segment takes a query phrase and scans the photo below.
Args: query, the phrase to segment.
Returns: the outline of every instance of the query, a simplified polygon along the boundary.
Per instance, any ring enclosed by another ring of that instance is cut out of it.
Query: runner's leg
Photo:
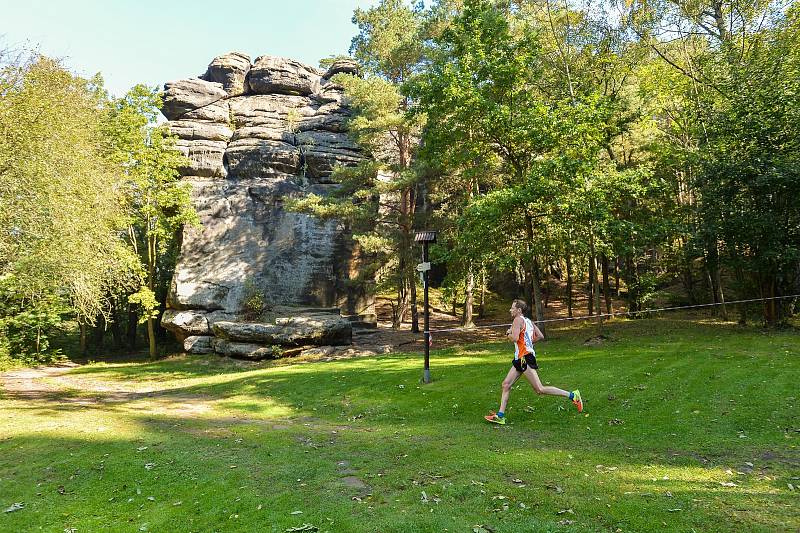
[[[530,383],[536,393],[542,395],[552,395],[563,396],[569,398],[570,394],[569,392],[553,386],[543,386],[536,370],[529,366],[524,373],[526,378]]]
[[[499,412],[505,413],[511,389],[514,384],[519,378],[521,374],[512,366],[509,371],[506,377],[502,383],[502,388],[501,401],[500,405]]]

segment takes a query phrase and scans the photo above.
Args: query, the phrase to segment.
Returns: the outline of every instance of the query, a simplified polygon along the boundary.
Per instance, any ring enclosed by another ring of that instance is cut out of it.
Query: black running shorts
[[[538,369],[535,355],[531,354],[527,354],[524,356],[524,360],[518,359],[512,359],[512,365],[518,372],[523,373],[529,367],[534,369]]]

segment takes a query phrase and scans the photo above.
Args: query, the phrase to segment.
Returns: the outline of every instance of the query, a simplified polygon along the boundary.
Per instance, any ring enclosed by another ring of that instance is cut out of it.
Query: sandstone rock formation
[[[280,350],[236,346],[234,337],[214,337],[227,329],[220,322],[241,322],[246,300],[262,301],[266,309],[282,308],[281,313],[272,313],[269,320],[307,315],[306,323],[272,323],[272,328],[283,331],[282,343],[290,338],[306,339],[310,345],[329,340],[323,333],[333,325],[316,319],[314,308],[336,307],[351,320],[374,321],[374,305],[371,295],[371,280],[361,278],[362,259],[346,228],[335,221],[324,221],[285,210],[285,201],[312,192],[324,196],[338,186],[330,176],[337,165],[355,165],[366,156],[346,135],[346,121],[349,115],[341,87],[329,79],[337,72],[357,73],[355,62],[338,61],[325,72],[296,61],[269,56],[260,56],[252,63],[247,55],[234,52],[215,58],[201,77],[166,83],[163,111],[171,132],[178,137],[177,147],[190,161],[181,169],[182,179],[193,186],[193,202],[203,226],[184,230],[181,251],[161,324],[186,343],[187,351],[214,351],[245,357],[269,357]],[[308,332],[308,323],[315,323],[319,334],[316,342]],[[349,337],[340,323],[337,343]]]

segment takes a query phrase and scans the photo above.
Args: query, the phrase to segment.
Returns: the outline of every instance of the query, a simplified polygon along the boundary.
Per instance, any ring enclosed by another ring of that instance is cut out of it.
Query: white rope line
[[[573,321],[595,319],[639,314],[656,312],[677,310],[707,307],[774,300],[794,298],[800,297],[800,294],[793,295],[743,300],[706,304],[700,304],[685,306],[668,307],[635,311],[631,311],[574,317],[548,319],[540,321],[532,321],[536,324],[540,324],[563,321]],[[423,333],[458,331],[471,331],[477,329],[486,329],[490,328],[512,326],[511,322],[504,324],[498,324],[475,326],[469,328],[463,327],[435,329]]]

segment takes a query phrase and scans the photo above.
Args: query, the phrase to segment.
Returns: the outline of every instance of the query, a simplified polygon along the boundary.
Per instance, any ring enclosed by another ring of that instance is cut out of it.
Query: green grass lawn
[[[565,388],[581,388],[587,404],[583,415],[563,398],[536,396],[522,380],[513,389],[506,427],[488,425],[481,416],[498,405],[501,382],[509,366],[509,346],[483,345],[432,353],[432,384],[421,385],[422,357],[402,354],[326,362],[283,361],[248,365],[214,357],[178,356],[154,363],[92,364],[36,382],[37,391],[4,391],[0,397],[0,507],[24,502],[22,510],[0,514],[0,531],[289,531],[309,523],[320,531],[645,531],[797,531],[800,527],[800,422],[796,413],[800,343],[798,331],[773,332],[688,319],[662,319],[614,322],[605,330],[611,339],[596,347],[582,344],[595,331],[586,326],[560,331],[538,347],[541,380]]]

